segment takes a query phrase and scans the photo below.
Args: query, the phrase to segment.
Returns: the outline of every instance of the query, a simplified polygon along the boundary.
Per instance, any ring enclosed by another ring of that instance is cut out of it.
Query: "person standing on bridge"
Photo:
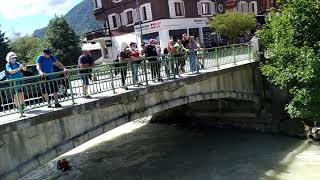
[[[83,86],[82,85],[83,94],[84,98],[90,99],[92,97],[88,95],[88,89],[89,83],[90,85],[89,78],[91,81],[92,77],[92,74],[91,76],[92,69],[90,68],[94,67],[95,63],[92,58],[91,53],[89,50],[84,50],[82,54],[79,58],[78,61],[78,67],[82,69],[81,71],[80,69],[81,78]]]
[[[43,80],[52,80],[56,77],[54,75],[50,75],[50,73],[53,73],[53,66],[56,65],[56,66],[64,71],[65,76],[67,75],[68,71],[58,60],[54,55],[52,55],[50,50],[48,49],[43,49],[42,54],[43,55],[38,56],[36,60],[36,67],[40,76],[41,76]],[[52,81],[50,82],[46,82],[42,84],[42,94],[48,104],[48,108],[52,107],[50,102],[49,93],[53,93],[54,98],[55,108],[57,108],[62,107],[58,100],[58,88],[57,84]]]
[[[159,82],[163,82],[162,78],[161,77],[160,70],[161,66],[161,62],[159,61],[158,60],[157,55],[158,57],[158,53],[156,48],[157,40],[153,39],[151,39],[150,38],[149,43],[145,48],[145,52],[144,50],[145,56],[145,57],[149,57],[148,60],[148,64],[149,62],[151,69],[151,73],[152,79],[155,83],[157,79],[158,81]]]
[[[23,78],[23,75],[21,71],[26,71],[27,69],[27,67],[24,63],[23,65],[19,63],[17,59],[17,55],[13,52],[9,52],[6,57],[7,64],[6,65],[6,70],[9,81],[10,80],[16,79]],[[13,86],[15,86],[15,92],[17,93],[14,97],[14,101],[16,108],[20,109],[18,110],[23,110],[25,105],[23,89],[23,87],[19,87],[23,85],[23,80],[19,80],[9,83]]]
[[[126,44],[121,45],[123,46],[121,53],[120,51],[119,60],[119,64],[121,76],[122,88],[126,90],[128,90],[128,86],[127,88],[126,83],[127,69],[127,65],[130,64],[131,56],[130,49],[128,45]]]

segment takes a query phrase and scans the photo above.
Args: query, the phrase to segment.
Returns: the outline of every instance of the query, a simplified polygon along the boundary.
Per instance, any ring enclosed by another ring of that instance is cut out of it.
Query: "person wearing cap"
[[[59,68],[63,70],[65,74],[66,75],[68,71],[58,60],[54,55],[52,55],[50,50],[48,49],[43,49],[42,54],[43,55],[38,56],[36,60],[36,67],[40,76],[46,80],[51,80],[55,78],[54,76],[47,74],[53,73],[53,66],[55,65]],[[59,104],[58,99],[58,89],[57,82],[52,81],[50,82],[44,83],[44,85],[42,88],[42,94],[48,104],[48,108],[52,108],[48,93],[53,93],[55,106],[57,108],[61,107],[61,104]]]
[[[23,75],[21,71],[26,71],[27,69],[27,67],[24,63],[23,65],[18,62],[17,55],[13,52],[9,52],[6,57],[7,64],[6,65],[6,71],[8,75],[8,79],[10,80],[23,78]],[[23,85],[23,80],[18,80],[10,83],[13,86],[15,86],[15,90],[18,94],[17,93],[14,97],[14,102],[17,109],[23,110],[25,105],[23,89],[21,86]]]

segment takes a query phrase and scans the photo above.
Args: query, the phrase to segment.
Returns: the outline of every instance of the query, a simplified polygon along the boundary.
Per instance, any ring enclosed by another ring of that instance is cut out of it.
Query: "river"
[[[65,173],[56,170],[56,163],[58,158],[37,169],[21,179],[27,180],[34,179],[46,179],[77,180],[87,179],[92,180],[96,179],[135,180],[210,180],[270,180],[320,180],[320,144],[311,143],[291,137],[233,130],[199,129],[182,127],[174,125],[160,124],[150,124],[139,121],[135,121],[122,126],[98,137],[63,155],[69,160],[72,166],[72,170]]]

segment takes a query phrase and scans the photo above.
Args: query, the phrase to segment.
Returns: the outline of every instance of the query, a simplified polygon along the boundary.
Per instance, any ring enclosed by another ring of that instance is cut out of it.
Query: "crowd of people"
[[[20,79],[23,78],[23,71],[27,71],[27,66],[24,62],[23,64],[19,63],[17,55],[13,52],[9,52],[6,57],[7,64],[6,65],[6,72],[8,80],[16,80],[14,81],[9,81],[12,83],[9,85],[15,87],[14,91],[16,92],[16,95],[13,97],[15,106],[23,111],[25,105],[24,94],[22,86],[24,83],[24,81]],[[49,74],[54,72],[54,65],[64,71],[65,75],[68,73],[68,68],[67,70],[54,55],[52,55],[50,49],[43,49],[42,54],[36,58],[36,68],[42,80],[51,80],[55,78],[55,76]],[[43,83],[41,89],[42,95],[47,103],[49,108],[53,107],[52,106],[49,96],[52,92],[54,99],[54,107],[58,108],[62,106],[61,105],[58,100],[58,86],[53,83]]]
[[[188,36],[183,34],[182,38],[175,41],[170,40],[167,47],[162,51],[159,44],[160,42],[154,39],[148,40],[150,42],[141,44],[141,50],[138,50],[137,43],[132,41],[129,45],[125,44],[119,54],[115,64],[118,74],[120,74],[122,86],[125,90],[129,90],[126,85],[128,66],[130,65],[134,86],[138,87],[143,84],[139,81],[139,70],[143,62],[141,58],[146,57],[151,71],[151,76],[154,81],[163,82],[160,73],[161,66],[164,64],[165,72],[169,77],[171,72],[177,74],[185,72],[185,67],[187,59],[188,58],[190,66],[190,70],[194,72],[201,68],[198,66],[197,59],[197,50],[201,49],[201,43],[192,36]],[[50,49],[43,49],[42,54],[37,57],[35,62],[38,73],[41,77],[41,81],[52,81],[54,82],[46,82],[41,84],[41,92],[43,97],[47,103],[49,108],[53,107],[50,99],[49,94],[53,94],[54,106],[56,108],[62,107],[58,100],[58,87],[54,80],[55,76],[50,73],[54,73],[54,65],[63,71],[66,77],[68,73],[68,69],[51,53]],[[9,52],[6,57],[6,73],[9,80],[13,80],[10,85],[15,87],[14,103],[17,109],[24,110],[25,105],[24,94],[22,86],[25,82],[20,78],[23,78],[23,71],[27,71],[27,65],[19,63],[17,55],[13,52]],[[92,69],[90,69],[96,65],[92,57],[90,51],[84,50],[78,60],[78,65],[80,76],[82,83],[83,98],[91,98],[88,93],[88,87],[90,83]],[[168,63],[171,61],[166,61],[162,64],[158,57],[161,56],[163,60],[169,57],[167,56],[173,56],[178,60],[173,63]]]
[[[172,38],[166,47],[162,51],[160,47],[160,42],[154,39],[150,39],[148,43],[141,43],[141,49],[139,52],[136,42],[132,42],[128,45],[129,44],[123,44],[120,52],[119,53],[118,57],[115,61],[119,72],[121,76],[122,87],[126,90],[129,88],[126,86],[127,70],[128,72],[127,65],[131,65],[132,78],[134,86],[138,87],[143,84],[139,81],[138,72],[142,62],[141,58],[145,57],[147,60],[150,67],[151,73],[151,78],[155,81],[162,82],[163,80],[161,77],[160,72],[161,66],[164,65],[165,73],[170,77],[170,73],[174,73],[178,75],[181,73],[185,72],[185,67],[187,59],[189,59],[190,71],[194,72],[198,71],[200,67],[204,67],[203,59],[199,59],[199,64],[197,61],[197,54],[202,53],[199,51],[202,47],[200,40],[186,34],[183,34],[181,39],[177,39],[175,42]],[[173,56],[176,60],[175,62],[165,61],[161,62],[161,60],[166,60],[169,56]],[[158,58],[161,54],[161,58]]]

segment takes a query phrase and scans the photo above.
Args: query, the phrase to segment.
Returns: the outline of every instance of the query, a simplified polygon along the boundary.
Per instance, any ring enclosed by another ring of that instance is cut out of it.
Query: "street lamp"
[[[136,0],[136,5],[138,18],[140,30],[140,35],[141,45],[143,42],[143,37],[141,36],[143,36],[141,20],[140,10],[139,5],[140,7],[139,2],[139,0]]]

